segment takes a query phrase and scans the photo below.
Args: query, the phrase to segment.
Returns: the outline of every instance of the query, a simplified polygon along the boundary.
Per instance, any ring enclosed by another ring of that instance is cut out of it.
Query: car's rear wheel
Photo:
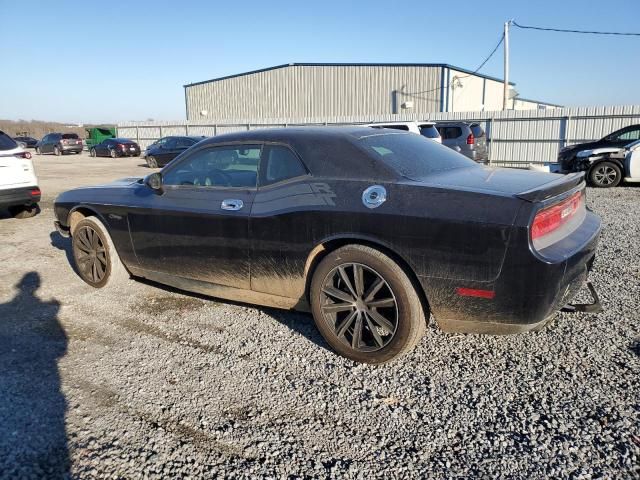
[[[96,217],[91,216],[80,220],[74,228],[72,234],[72,247],[75,264],[75,270],[84,281],[95,288],[99,288],[119,282],[129,278],[129,274],[121,262],[113,243],[103,223]]]
[[[60,156],[62,152],[61,151],[59,147],[58,146],[54,146],[54,153],[56,156]]]
[[[9,207],[9,213],[15,218],[19,219],[23,219],[30,218],[34,216],[39,212],[39,208],[37,204],[26,206],[17,206]]]
[[[96,157],[96,150],[93,148],[91,148],[89,153],[90,153],[91,158],[92,157]]]
[[[115,149],[111,149],[110,152],[110,154],[111,158],[115,158],[117,157],[117,153]]]
[[[387,362],[404,354],[413,348],[423,336],[426,326],[425,314],[422,303],[412,282],[403,269],[392,259],[376,249],[361,245],[348,245],[329,253],[319,264],[313,275],[310,292],[310,301],[315,322],[322,336],[336,352],[355,361],[376,364]]]
[[[589,176],[590,182],[595,186],[601,188],[608,188],[617,186],[620,182],[622,178],[622,172],[618,165],[612,162],[606,161],[598,163],[592,167]]]
[[[146,158],[146,161],[149,168],[157,168],[158,166],[156,159],[152,156]]]

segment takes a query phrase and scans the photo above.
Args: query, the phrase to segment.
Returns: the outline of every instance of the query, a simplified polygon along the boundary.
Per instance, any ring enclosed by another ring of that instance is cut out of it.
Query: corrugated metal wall
[[[440,93],[441,67],[391,66],[315,66],[293,65],[185,87],[188,119],[194,121],[204,121],[208,118],[217,121],[241,118],[303,117],[390,114],[400,110],[400,105],[408,99],[414,102],[414,111],[440,111]]]
[[[611,132],[628,125],[640,123],[640,106],[605,106],[597,107],[563,108],[548,110],[438,113],[364,116],[329,116],[312,118],[300,117],[296,118],[246,119],[215,123],[181,121],[177,122],[133,122],[123,123],[118,126],[118,136],[136,139],[143,148],[162,136],[173,135],[200,135],[211,136],[230,132],[261,128],[301,125],[338,125],[364,123],[371,121],[430,120],[438,121],[453,120],[478,121],[485,129],[489,143],[491,161],[498,165],[523,167],[529,164],[555,161],[559,148],[569,144],[598,139]]]

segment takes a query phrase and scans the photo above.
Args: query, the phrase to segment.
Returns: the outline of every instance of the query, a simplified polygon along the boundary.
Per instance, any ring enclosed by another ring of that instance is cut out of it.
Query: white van
[[[441,137],[435,125],[435,122],[427,121],[407,121],[405,122],[378,122],[365,125],[364,126],[376,128],[384,128],[400,130],[418,134],[437,142],[438,143],[442,143]]]
[[[38,204],[41,194],[30,154],[19,145],[10,137],[0,130],[0,209],[8,209],[12,216],[19,218],[26,218],[33,217],[38,211]]]

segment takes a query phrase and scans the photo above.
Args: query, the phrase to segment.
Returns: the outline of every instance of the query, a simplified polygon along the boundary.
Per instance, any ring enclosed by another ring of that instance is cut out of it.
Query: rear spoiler
[[[530,190],[522,192],[516,195],[519,198],[531,202],[539,202],[556,196],[571,190],[581,185],[585,185],[584,177],[586,173],[582,172],[577,172],[564,175],[557,179]]]

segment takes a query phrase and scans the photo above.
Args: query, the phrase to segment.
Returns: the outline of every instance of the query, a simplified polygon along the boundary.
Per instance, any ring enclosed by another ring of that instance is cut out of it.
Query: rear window
[[[466,157],[421,136],[409,134],[389,134],[385,135],[376,135],[364,138],[360,140],[370,154],[379,159],[406,178],[414,180],[419,180],[430,174],[441,171],[472,166],[478,167],[477,163]]]
[[[434,125],[422,125],[418,128],[420,128],[420,132],[422,136],[429,138],[437,138],[440,136],[437,129],[436,129]]]
[[[14,149],[18,147],[18,144],[10,137],[3,132],[0,131],[0,151],[3,150],[10,150]]]
[[[450,139],[456,139],[462,135],[462,128],[455,126],[440,126],[442,127],[437,127],[443,140]]]
[[[382,128],[398,130],[407,131],[410,129],[407,125],[376,125],[372,127],[375,128]]]
[[[62,139],[79,139],[78,135],[74,133],[68,133],[62,135]]]
[[[470,127],[473,134],[475,138],[479,138],[484,136],[485,134],[484,130],[482,128],[479,124],[471,124]]]

